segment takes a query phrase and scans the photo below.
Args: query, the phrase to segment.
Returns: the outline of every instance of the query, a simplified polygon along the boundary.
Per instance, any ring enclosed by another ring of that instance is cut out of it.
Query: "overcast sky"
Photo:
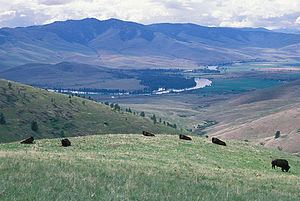
[[[255,27],[264,27],[272,29],[277,28],[285,28],[300,29],[300,0],[0,0],[0,27],[11,27],[44,24],[59,20],[78,19],[93,17],[102,20],[110,18],[115,18],[143,23],[144,24],[163,22],[189,22],[209,26]]]

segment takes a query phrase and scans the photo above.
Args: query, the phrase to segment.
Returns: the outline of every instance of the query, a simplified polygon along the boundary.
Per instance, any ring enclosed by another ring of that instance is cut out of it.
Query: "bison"
[[[155,136],[155,134],[145,131],[142,132],[142,133],[144,136],[153,137]]]
[[[20,142],[22,144],[33,144],[34,140],[35,139],[31,136],[30,138],[25,139]]]
[[[191,137],[185,136],[187,135],[180,134],[179,137],[179,139],[186,140],[192,140]]]
[[[212,143],[220,145],[226,146],[226,143],[223,141],[217,138],[213,137],[212,139]]]
[[[71,144],[70,140],[66,138],[67,139],[62,139],[61,142],[63,147],[67,147],[72,145]]]
[[[288,172],[290,168],[290,167],[287,160],[283,159],[276,159],[271,162],[272,166],[272,167],[274,170],[276,166],[279,167],[281,167],[281,169],[284,173],[284,171]]]

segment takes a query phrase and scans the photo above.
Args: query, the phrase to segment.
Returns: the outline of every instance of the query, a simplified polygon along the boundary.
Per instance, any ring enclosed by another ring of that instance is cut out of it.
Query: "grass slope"
[[[62,148],[58,139],[46,139],[37,141],[35,145],[22,145],[18,143],[0,144],[0,197],[1,201],[22,200],[154,200],[246,200],[300,200],[300,161],[299,157],[253,145],[246,142],[228,141],[228,147],[211,144],[207,138],[194,137],[193,141],[180,141],[176,135],[160,135],[154,138],[147,138],[141,135],[102,135],[71,138],[72,147]],[[279,169],[272,169],[270,163],[273,158],[287,158],[291,167],[290,172],[284,173]]]
[[[171,128],[156,124],[155,126],[148,118],[142,118],[129,113],[119,112],[114,111],[108,106],[91,101],[82,98],[74,97],[69,98],[69,96],[56,93],[51,93],[45,90],[35,88],[13,82],[11,87],[8,86],[9,81],[0,80],[0,113],[4,114],[7,123],[4,125],[0,125],[0,142],[8,142],[18,140],[31,135],[37,138],[46,138],[85,135],[99,133],[99,134],[110,133],[139,133],[143,130],[148,130],[157,133],[176,133],[177,131]],[[31,130],[31,121],[37,121],[39,129],[35,132]]]

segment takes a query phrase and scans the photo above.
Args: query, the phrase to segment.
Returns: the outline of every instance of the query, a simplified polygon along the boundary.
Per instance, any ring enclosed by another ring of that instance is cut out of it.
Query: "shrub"
[[[279,138],[281,133],[279,132],[281,131],[276,131],[275,135],[275,139]]]
[[[32,121],[31,124],[31,129],[36,132],[38,131],[38,123],[36,121]]]

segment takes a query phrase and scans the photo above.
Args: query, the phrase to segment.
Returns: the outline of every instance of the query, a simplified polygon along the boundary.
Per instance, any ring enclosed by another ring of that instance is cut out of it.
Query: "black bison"
[[[71,141],[70,143],[69,139],[65,138],[67,139],[62,139],[61,142],[63,147],[66,147],[71,146]]]
[[[181,134],[179,135],[179,139],[186,140],[193,140],[191,138],[185,135]]]
[[[272,167],[274,170],[276,166],[279,167],[281,167],[281,169],[284,173],[284,171],[288,172],[290,168],[290,167],[287,160],[283,159],[276,159],[271,162],[272,166]]]
[[[213,137],[212,139],[212,143],[220,145],[226,146],[226,143],[223,141],[217,138]]]
[[[142,132],[142,133],[144,136],[153,137],[155,136],[155,134],[145,131]]]
[[[20,142],[22,144],[33,144],[34,140],[35,139],[31,136],[30,138],[25,139]]]

